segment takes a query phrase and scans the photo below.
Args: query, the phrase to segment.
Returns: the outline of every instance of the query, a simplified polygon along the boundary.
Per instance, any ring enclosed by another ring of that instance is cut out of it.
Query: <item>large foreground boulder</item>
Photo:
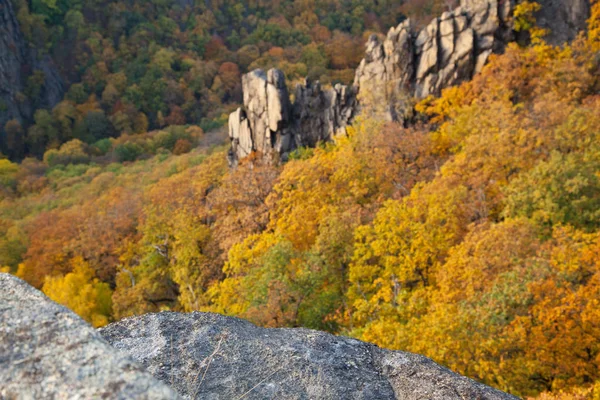
[[[115,347],[122,350],[142,364],[157,378],[168,383],[184,397],[202,399],[422,399],[474,399],[485,400],[516,399],[511,396],[454,373],[425,357],[409,353],[385,350],[373,345],[352,339],[306,329],[272,329],[260,328],[244,320],[207,313],[195,313],[187,314],[165,312],[126,319],[100,329],[101,334]]]
[[[101,399],[176,399],[180,397],[171,389],[154,378],[125,354],[111,347],[98,332],[72,312],[50,300],[40,292],[14,276],[0,273],[0,399]]]
[[[492,400],[516,398],[456,374],[419,355],[381,349],[376,346],[356,340],[305,329],[264,329],[239,319],[208,313],[185,314],[165,312],[126,319],[96,331],[72,312],[50,300],[40,292],[18,278],[0,272],[0,399],[177,399],[181,398],[208,399],[467,399]]]

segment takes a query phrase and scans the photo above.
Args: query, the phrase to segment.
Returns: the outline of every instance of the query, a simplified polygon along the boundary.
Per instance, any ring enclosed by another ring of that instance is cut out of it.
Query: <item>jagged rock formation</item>
[[[327,141],[336,134],[345,133],[345,127],[352,117],[356,107],[356,97],[352,88],[338,84],[333,89],[323,90],[319,82],[306,81],[305,85],[297,85],[296,90],[292,118],[293,123],[292,130],[295,140],[293,148],[300,146],[314,147],[319,141]]]
[[[384,106],[384,116],[390,120],[402,120],[412,108],[412,99],[425,97],[431,94],[438,95],[442,89],[469,79],[481,69],[493,51],[500,52],[512,37],[507,21],[511,8],[510,2],[493,0],[463,0],[462,6],[453,11],[445,13],[419,32],[413,32],[409,19],[391,29],[383,42],[376,35],[372,35],[366,45],[366,53],[356,72],[353,87],[338,85],[334,89],[323,90],[318,82],[309,82],[296,88],[295,103],[287,115],[289,99],[282,71],[272,70],[266,74],[258,69],[243,77],[244,106],[230,115],[229,133],[232,144],[230,159],[233,164],[255,150],[270,158],[273,153],[285,156],[288,152],[300,146],[314,146],[317,142],[330,140],[335,134],[345,133],[345,128],[363,105]],[[275,105],[275,115],[271,116],[269,101]],[[271,100],[266,100],[269,87],[272,94]]]
[[[439,95],[442,89],[472,78],[474,74],[479,72],[492,52],[501,52],[506,44],[512,39],[507,23],[507,19],[510,12],[510,3],[506,1],[499,4],[496,0],[463,0],[463,4],[452,12],[446,12],[439,18],[434,19],[429,25],[416,34],[412,30],[409,20],[390,30],[382,43],[375,34],[370,38],[366,46],[366,56],[357,69],[354,84],[358,89],[361,101],[383,103],[387,106],[387,118],[392,119],[402,119],[406,106],[397,102],[404,97],[423,98],[429,95]],[[369,99],[374,93],[379,95],[375,100]]]
[[[21,31],[12,5],[10,0],[0,0],[0,132],[2,132],[6,122],[11,119],[16,119],[21,122],[32,118],[32,114],[35,107],[51,108],[62,99],[64,89],[62,81],[49,56],[41,56],[27,45]],[[28,77],[35,71],[41,72],[45,77],[39,97],[34,105],[24,97],[24,93]]]
[[[124,354],[111,347],[98,332],[72,312],[48,299],[40,292],[14,276],[0,273],[0,399],[64,399],[68,398],[91,399],[109,398],[114,399],[175,399],[180,398],[173,390],[157,380]]]
[[[261,70],[256,70],[243,76],[242,80],[244,107],[231,114],[229,118],[229,135],[232,140],[232,151],[238,157],[245,157],[255,150],[269,156],[273,150],[280,150],[288,147],[287,142],[291,139],[287,129],[290,107],[288,94],[283,73],[275,69],[271,69],[266,74]]]
[[[409,19],[394,28],[390,29],[383,44],[376,35],[371,35],[366,44],[365,58],[361,62],[355,73],[354,87],[357,93],[360,89],[360,102],[384,107],[386,119],[395,120],[402,118],[398,113],[397,104],[403,105],[402,100],[410,95],[413,90],[416,68],[415,43],[413,31]]]
[[[456,84],[466,79],[470,79],[478,67],[482,66],[491,52],[494,32],[498,29],[498,21],[495,17],[496,8],[492,3],[488,3],[486,9],[473,15],[459,7],[453,13],[447,12],[420,32],[415,43],[418,62],[415,84],[415,96],[419,98],[425,97],[431,94],[438,95],[442,88]],[[479,30],[475,30],[471,22],[477,23]]]
[[[323,90],[318,82],[314,83],[306,81],[304,85],[297,85],[293,107],[290,103],[283,72],[273,68],[266,73],[259,69],[242,76],[243,98],[244,105],[229,116],[229,135],[232,145],[229,153],[230,163],[234,165],[239,160],[254,152],[259,152],[269,159],[277,154],[284,156],[292,150],[300,146],[314,146],[317,142],[326,140],[343,130],[355,111],[355,95],[350,88],[340,85],[328,90]]]
[[[126,319],[110,325],[99,331],[114,346],[122,350],[144,365],[156,378],[171,384],[183,397],[207,399],[361,399],[448,399],[508,400],[516,398],[456,374],[425,357],[409,353],[385,350],[357,340],[306,329],[264,329],[239,319],[208,313],[194,313],[188,314],[165,312]]]
[[[285,157],[288,152],[300,146],[314,146],[317,142],[330,140],[335,134],[345,133],[345,128],[363,107],[375,107],[387,120],[404,120],[410,115],[415,100],[432,95],[439,95],[442,89],[470,79],[481,70],[492,53],[501,53],[509,42],[515,39],[511,21],[511,15],[518,0],[461,0],[461,6],[435,19],[419,32],[415,32],[408,20],[391,29],[383,41],[373,34],[367,42],[365,57],[357,68],[353,87],[340,86],[324,91],[318,83],[309,82],[296,88],[295,103],[287,114],[289,101],[282,71],[270,70],[268,76],[277,76],[276,85],[261,71],[254,71],[244,77],[244,105],[230,116],[229,132],[232,143],[230,158],[232,165],[255,150],[270,158],[275,153]],[[543,7],[537,16],[541,25],[553,31],[547,38],[550,43],[559,44],[571,40],[583,29],[590,12],[590,0],[539,0]],[[273,118],[266,107],[265,93],[269,87],[277,88],[277,93],[273,89],[274,103],[277,107]],[[268,125],[268,131],[262,136],[263,128]]]

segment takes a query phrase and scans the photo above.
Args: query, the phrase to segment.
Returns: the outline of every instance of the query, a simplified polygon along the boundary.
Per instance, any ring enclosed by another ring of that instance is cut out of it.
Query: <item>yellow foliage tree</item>
[[[589,384],[600,379],[600,289],[600,235],[583,233],[572,228],[556,228],[552,241],[547,243],[550,267],[547,275],[544,279],[531,282],[528,290],[532,295],[532,305],[528,313],[520,316],[513,322],[508,336],[514,345],[522,349],[522,358],[517,362],[527,366],[529,380],[523,383],[522,394],[534,394],[540,390],[557,391]]]
[[[405,129],[398,125],[382,123],[370,120],[360,120],[349,132],[347,137],[338,137],[335,142],[310,150],[296,152],[285,166],[265,202],[270,218],[262,234],[252,235],[230,249],[224,271],[226,279],[211,288],[213,305],[212,310],[246,317],[264,325],[281,326],[303,324],[322,329],[333,329],[337,324],[332,317],[343,308],[343,296],[347,286],[347,274],[353,246],[353,231],[359,225],[370,221],[385,198],[404,197],[418,181],[433,176],[436,164],[430,155],[428,138],[420,131]]]
[[[591,12],[591,16],[588,22],[588,42],[592,50],[596,51],[600,50],[600,1],[594,0],[592,5]]]
[[[95,276],[93,270],[85,260],[80,257],[71,260],[73,271],[63,276],[53,276],[47,277],[43,286],[42,290],[48,297],[72,310],[95,327],[99,327],[107,324],[110,320],[112,304],[111,296],[112,292],[108,284],[100,281]]]
[[[535,261],[540,244],[535,226],[526,220],[508,220],[492,226],[488,223],[474,226],[462,242],[450,250],[447,261],[436,272],[437,285],[431,293],[430,306],[425,314],[414,320],[407,329],[410,338],[406,349],[425,354],[457,371],[513,393],[517,393],[524,388],[514,384],[516,378],[529,376],[522,358],[516,362],[514,354],[518,352],[506,339],[508,326],[516,317],[527,313],[531,296],[527,289],[527,283],[544,276],[545,268]]]
[[[360,227],[356,233],[355,251],[349,273],[350,287],[347,295],[350,306],[350,317],[349,326],[364,339],[388,347],[399,348],[407,346],[402,327],[413,317],[424,311],[426,306],[426,291],[435,284],[435,277],[450,248],[460,240],[468,223],[464,206],[467,190],[459,186],[444,193],[432,193],[425,188],[420,187],[413,189],[410,196],[400,201],[388,201],[378,213],[372,225]]]

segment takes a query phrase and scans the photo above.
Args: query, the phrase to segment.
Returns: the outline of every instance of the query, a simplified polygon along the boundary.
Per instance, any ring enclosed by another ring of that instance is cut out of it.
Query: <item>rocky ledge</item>
[[[361,341],[306,329],[264,329],[239,319],[208,313],[187,314],[167,312],[130,318],[117,322],[97,331],[67,309],[53,302],[23,281],[10,275],[0,274],[0,399],[55,398],[168,399],[188,398],[207,399],[465,399],[495,400],[516,398],[459,375],[422,356],[398,351],[389,351]]]
[[[223,399],[409,399],[516,399],[514,397],[468,379],[438,365],[426,357],[405,352],[384,350],[374,345],[352,339],[306,329],[271,329],[261,328],[243,320],[215,314],[197,312],[188,314],[165,312],[126,319],[99,330],[107,341],[139,362],[158,379],[168,383],[186,398]]]

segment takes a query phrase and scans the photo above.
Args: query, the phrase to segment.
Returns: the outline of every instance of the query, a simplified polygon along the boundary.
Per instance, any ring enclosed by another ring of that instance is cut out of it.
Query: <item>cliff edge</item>
[[[404,352],[386,350],[365,342],[306,329],[271,329],[261,328],[241,319],[208,313],[180,313],[166,312],[129,318],[109,325],[97,331],[67,309],[55,303],[25,282],[11,275],[0,273],[0,398],[67,398],[162,399],[192,398],[205,399],[262,399],[267,398],[290,399],[451,399],[508,400],[514,397],[459,375],[422,356]]]

